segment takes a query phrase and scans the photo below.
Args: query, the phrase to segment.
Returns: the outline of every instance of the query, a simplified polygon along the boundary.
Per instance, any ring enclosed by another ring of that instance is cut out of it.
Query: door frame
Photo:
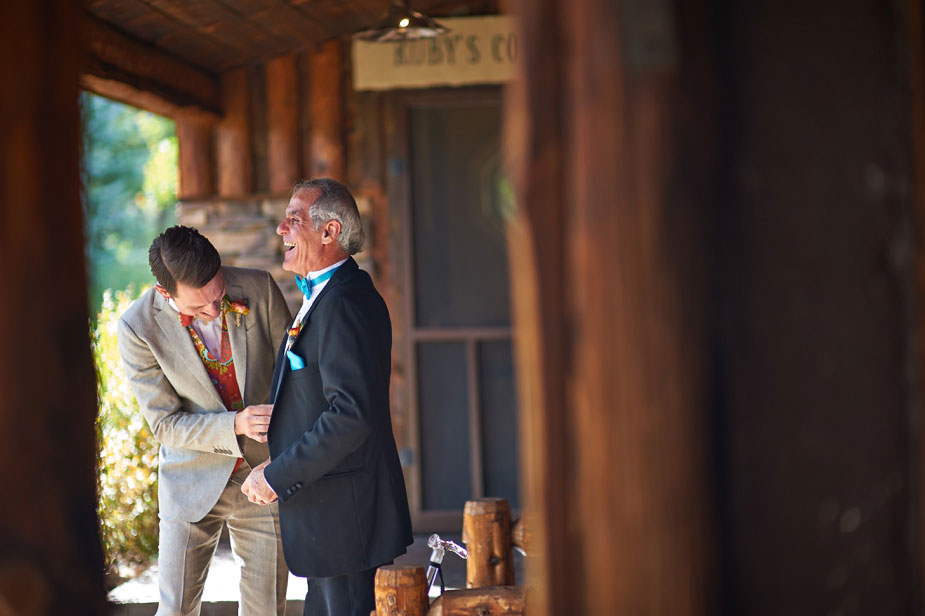
[[[483,456],[478,347],[480,341],[513,340],[513,327],[475,327],[418,329],[416,325],[413,226],[411,137],[409,116],[412,108],[433,106],[458,108],[496,104],[503,116],[503,89],[498,86],[485,87],[445,88],[397,93],[394,108],[396,114],[395,123],[400,168],[404,171],[399,179],[400,237],[402,250],[400,279],[403,288],[401,312],[404,325],[403,345],[409,422],[409,445],[414,455],[409,475],[409,502],[415,532],[461,532],[463,510],[423,510],[422,458],[418,386],[417,347],[420,342],[461,342],[465,344],[468,379],[468,420],[471,488],[472,498],[484,497]]]

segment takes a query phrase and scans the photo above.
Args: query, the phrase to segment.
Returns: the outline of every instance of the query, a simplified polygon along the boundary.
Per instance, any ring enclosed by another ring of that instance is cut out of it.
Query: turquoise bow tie
[[[311,279],[300,276],[296,276],[295,279],[297,286],[302,293],[306,298],[310,297],[311,293],[311,288],[313,284]]]
[[[335,268],[318,276],[313,279],[300,276],[296,276],[295,279],[297,286],[307,300],[311,296],[312,288],[316,285],[320,284],[330,279],[334,273],[339,268]]]

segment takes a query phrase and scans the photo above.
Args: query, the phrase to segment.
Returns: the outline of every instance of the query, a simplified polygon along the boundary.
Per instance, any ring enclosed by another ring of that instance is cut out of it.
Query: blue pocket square
[[[305,367],[305,363],[303,359],[299,356],[290,350],[291,351],[287,351],[287,356],[290,362],[290,368],[293,372],[301,369]]]

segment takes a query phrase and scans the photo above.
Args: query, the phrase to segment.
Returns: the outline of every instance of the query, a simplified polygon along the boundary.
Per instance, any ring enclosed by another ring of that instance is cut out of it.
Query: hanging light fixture
[[[354,35],[354,39],[372,42],[384,42],[432,38],[447,33],[449,30],[438,23],[433,19],[407,6],[403,0],[392,0],[388,9],[372,28],[358,32]]]

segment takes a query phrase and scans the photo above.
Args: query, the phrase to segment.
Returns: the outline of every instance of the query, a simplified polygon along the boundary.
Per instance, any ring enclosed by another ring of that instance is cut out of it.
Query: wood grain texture
[[[333,40],[323,44],[315,51],[309,54],[309,102],[311,121],[310,136],[310,177],[328,177],[341,181],[345,181],[344,115],[343,72],[344,50],[341,41]]]
[[[197,36],[217,41],[231,51],[220,70],[245,63],[249,59],[258,58],[275,52],[279,47],[272,32],[260,24],[244,18],[234,9],[216,0],[198,0],[194,2],[187,2],[183,0],[144,0],[153,10],[162,13],[182,26],[185,32],[191,31]]]
[[[468,557],[466,561],[466,588],[477,588],[491,586],[509,586],[514,584],[514,570],[511,537],[511,517],[509,504],[504,498],[484,498],[466,502],[464,509],[462,539],[468,550]]]
[[[195,29],[180,22],[150,5],[144,0],[88,0],[85,6],[90,13],[128,35],[184,60],[192,66],[212,71],[217,73],[228,60],[236,52],[212,37],[197,33]]]
[[[86,53],[82,70],[82,86],[91,91],[164,115],[175,117],[181,113],[217,117],[221,110],[220,85],[215,75],[197,68],[170,54],[123,33],[89,14],[83,16],[82,41]]]
[[[299,178],[299,87],[297,58],[293,55],[283,55],[270,60],[266,66],[266,89],[269,190],[271,194],[285,195]]]
[[[217,187],[219,195],[225,197],[239,197],[250,193],[253,186],[253,169],[248,101],[248,83],[245,69],[237,69],[222,74],[221,79],[224,116],[215,128],[215,142],[217,169]]]
[[[214,194],[213,123],[203,121],[195,117],[182,116],[176,120],[176,131],[178,143],[178,196],[180,200],[205,198]]]
[[[80,64],[80,10],[73,0],[38,0],[0,3],[0,80],[15,87],[9,95],[0,97],[0,114],[10,122],[0,135],[0,282],[6,298],[0,305],[0,387],[4,402],[0,411],[0,463],[10,471],[4,481],[7,496],[0,510],[0,613],[27,616],[73,613],[96,615],[107,613],[103,580],[104,566],[96,516],[96,389],[90,346],[85,250],[80,193],[78,83]],[[38,234],[51,241],[37,241]]]
[[[519,76],[508,89],[505,110],[505,140],[519,206],[507,228],[511,276],[513,322],[515,326],[515,364],[519,411],[521,486],[524,508],[536,521],[534,532],[541,550],[550,557],[536,560],[527,571],[527,584],[534,589],[527,607],[532,614],[571,614],[574,592],[571,568],[579,563],[570,544],[568,508],[569,478],[564,468],[573,460],[572,439],[568,438],[565,381],[561,371],[566,355],[564,241],[560,230],[565,227],[564,197],[564,100],[551,94],[562,90],[566,82],[561,25],[554,0],[541,0],[517,6],[524,57]]]
[[[425,571],[423,566],[401,565],[390,565],[377,568],[375,576],[374,587],[376,607],[376,615],[381,616],[423,616],[427,613],[428,605]]]
[[[426,616],[523,616],[525,612],[525,599],[527,592],[524,587],[504,586],[495,586],[473,589],[450,590],[445,592],[432,603]]]
[[[513,87],[506,120],[519,209],[510,229],[518,376],[527,511],[537,513],[536,539],[546,557],[527,573],[538,597],[531,597],[530,614],[707,614],[712,604],[709,497],[706,462],[703,326],[700,320],[705,280],[693,265],[685,232],[696,233],[696,225],[685,229],[674,212],[671,186],[680,163],[696,161],[694,150],[673,150],[675,66],[626,66],[624,34],[639,27],[630,8],[621,13],[613,2],[590,0],[570,4],[568,12],[552,1],[520,3],[523,81]],[[654,13],[655,25],[674,18],[667,5],[659,5],[670,13]]]
[[[86,7],[91,13],[122,31],[163,51],[176,55],[194,66],[208,69],[218,73],[247,64],[264,61],[278,55],[310,50],[317,44],[357,32],[376,23],[389,3],[379,0],[199,0],[192,2],[177,0],[87,0]],[[498,0],[419,1],[414,4],[415,9],[438,16],[494,14],[498,12]]]

